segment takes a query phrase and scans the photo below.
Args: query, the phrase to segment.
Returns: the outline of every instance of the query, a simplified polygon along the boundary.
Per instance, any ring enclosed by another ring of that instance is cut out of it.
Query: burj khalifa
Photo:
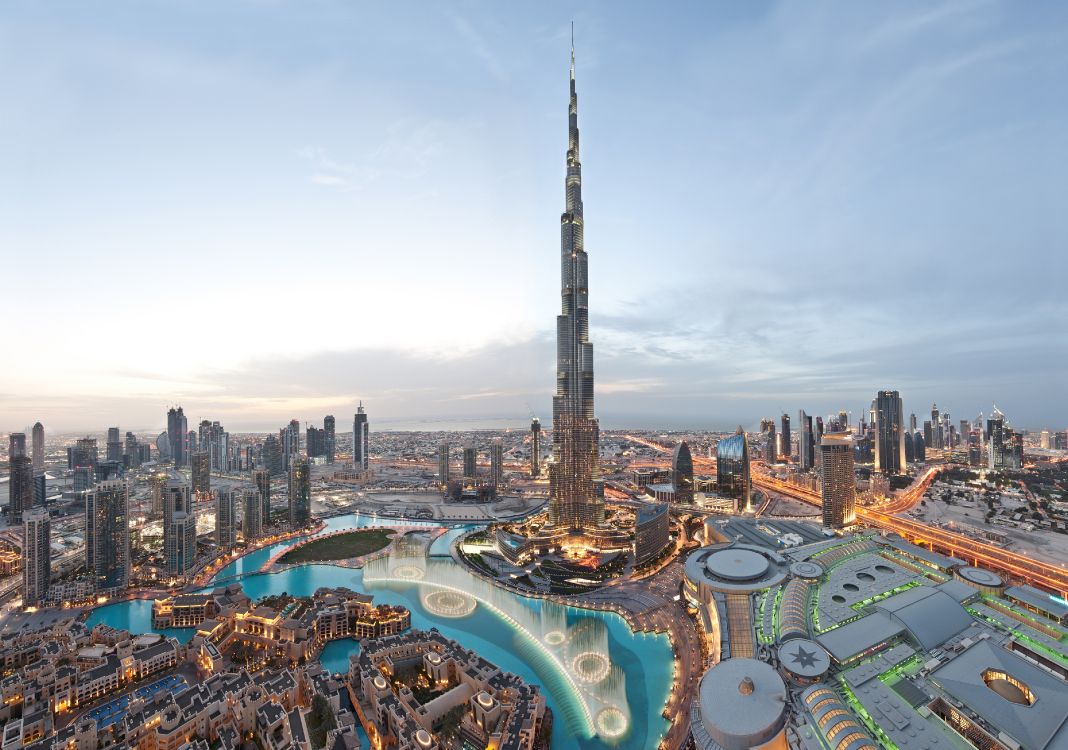
[[[599,428],[594,413],[593,346],[589,339],[588,282],[587,254],[583,243],[583,215],[574,47],[572,43],[570,75],[569,138],[566,158],[565,209],[561,216],[561,313],[557,318],[557,372],[556,393],[553,400],[553,462],[550,467],[549,525],[557,531],[581,534],[603,527],[605,519],[604,502],[598,479]]]

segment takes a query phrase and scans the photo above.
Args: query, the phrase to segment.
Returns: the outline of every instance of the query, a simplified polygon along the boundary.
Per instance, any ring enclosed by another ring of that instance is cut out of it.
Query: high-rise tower
[[[325,451],[326,463],[330,464],[334,463],[336,450],[335,423],[335,418],[331,415],[324,416],[324,425],[323,429],[325,440]]]
[[[539,418],[533,416],[530,429],[531,439],[531,457],[530,461],[531,469],[531,477],[539,477],[541,473],[541,427]]]
[[[367,471],[369,467],[369,432],[368,418],[361,401],[354,417],[353,438],[353,468],[357,471]]]
[[[885,390],[878,392],[876,400],[875,439],[875,471],[887,474],[902,474],[906,469],[905,456],[903,405],[898,391]]]
[[[553,462],[550,466],[549,523],[556,528],[584,532],[603,526],[605,515],[603,498],[598,491],[596,477],[598,470],[599,428],[594,412],[593,346],[589,339],[588,262],[583,239],[583,215],[574,48],[572,44],[570,75],[569,138],[566,156],[565,209],[561,216],[561,313],[557,318],[557,369],[556,392],[553,401]]]
[[[32,428],[32,466],[35,471],[39,471],[43,469],[44,452],[44,443],[45,439],[43,426],[40,422],[36,422]]]
[[[98,589],[126,588],[130,577],[130,542],[128,516],[129,506],[129,487],[124,480],[109,480],[98,484],[85,495],[85,536],[86,566]]]
[[[50,518],[47,508],[32,508],[26,512],[22,519],[23,531],[23,606],[35,605],[46,597],[51,579],[50,550]]]

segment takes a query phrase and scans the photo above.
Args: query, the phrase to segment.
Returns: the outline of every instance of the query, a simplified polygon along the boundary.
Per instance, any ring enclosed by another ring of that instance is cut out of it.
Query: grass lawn
[[[382,549],[388,545],[392,536],[395,532],[389,529],[363,529],[313,541],[288,552],[278,560],[283,564],[343,560],[364,555]]]

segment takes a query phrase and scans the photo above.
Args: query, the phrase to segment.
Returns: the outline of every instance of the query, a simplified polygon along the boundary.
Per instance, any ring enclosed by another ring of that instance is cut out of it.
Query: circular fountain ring
[[[578,680],[586,684],[595,684],[604,680],[608,675],[611,668],[611,663],[607,656],[601,653],[593,651],[586,651],[578,654],[571,659],[570,666],[572,672]]]
[[[425,570],[418,566],[410,564],[402,564],[391,570],[391,575],[404,580],[414,581],[423,579],[425,575]]]
[[[477,605],[476,599],[461,593],[449,590],[436,590],[425,595],[422,600],[424,607],[434,615],[447,618],[461,618],[469,616],[475,609]]]
[[[551,646],[557,646],[563,644],[566,640],[566,636],[561,630],[553,630],[544,634],[543,639],[544,643]]]
[[[614,706],[609,706],[598,712],[596,718],[596,722],[599,734],[608,738],[616,738],[625,734],[629,727],[629,722],[624,712]]]

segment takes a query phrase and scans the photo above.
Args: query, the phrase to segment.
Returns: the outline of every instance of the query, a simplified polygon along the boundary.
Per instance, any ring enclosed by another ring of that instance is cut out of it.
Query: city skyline
[[[553,121],[571,10],[494,8],[428,14],[327,4],[299,19],[324,45],[278,45],[295,9],[231,7],[202,40],[190,30],[198,14],[160,7],[136,11],[125,25],[71,6],[60,24],[56,10],[25,5],[3,12],[12,40],[3,60],[36,73],[11,87],[17,115],[0,125],[7,169],[0,181],[5,296],[35,316],[11,333],[23,365],[0,374],[1,430],[20,430],[40,420],[52,434],[103,428],[159,430],[167,404],[183,403],[191,420],[210,415],[237,430],[266,430],[296,415],[304,422],[350,412],[360,398],[373,405],[378,430],[395,425],[524,423],[550,414],[553,332],[544,327],[555,305],[553,216],[559,211]],[[599,280],[590,337],[598,342],[599,414],[604,427],[730,428],[784,412],[861,414],[877,390],[899,390],[906,415],[936,401],[956,417],[972,418],[998,404],[1019,428],[1061,428],[1068,420],[1059,385],[1068,357],[1053,328],[1066,310],[1056,284],[1065,269],[1055,202],[1065,186],[1064,105],[1051,93],[1065,62],[1062,7],[1035,5],[1011,14],[997,2],[881,9],[843,6],[694,9],[697,24],[635,6],[593,6],[576,15],[585,86],[584,126],[590,135],[593,271]],[[317,303],[316,326],[276,315],[263,327],[236,324],[249,316],[262,318],[283,294]],[[83,334],[71,321],[120,314],[129,328],[116,349]],[[164,288],[219,301],[169,321]],[[359,285],[367,321],[389,315],[392,325],[352,327],[347,290]],[[470,232],[470,203],[484,207],[484,231]],[[234,30],[247,21],[257,33],[234,46]]]

